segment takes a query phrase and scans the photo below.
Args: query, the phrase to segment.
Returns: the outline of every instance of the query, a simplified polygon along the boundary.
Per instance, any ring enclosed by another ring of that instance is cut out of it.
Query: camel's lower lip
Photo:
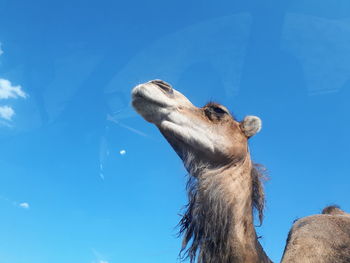
[[[143,94],[139,92],[137,92],[132,94],[132,104],[134,107],[141,103],[145,103],[145,101],[148,105],[150,103],[157,106],[162,107],[166,107],[166,104],[162,102],[158,101],[155,100],[151,98],[146,96]]]
[[[134,104],[140,101],[140,100],[145,101],[147,100],[144,96],[139,93],[136,93],[132,94],[132,104]]]
[[[139,99],[142,99],[147,100],[146,96],[144,96],[141,92],[137,91],[136,91],[132,93],[132,101]]]

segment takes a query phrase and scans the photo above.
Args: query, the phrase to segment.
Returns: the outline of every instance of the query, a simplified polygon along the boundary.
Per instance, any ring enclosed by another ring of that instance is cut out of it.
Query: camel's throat
[[[195,178],[191,177],[188,184],[189,203],[186,211],[180,223],[181,227],[181,231],[184,235],[183,244],[183,249],[187,248],[187,253],[192,263],[196,260],[201,263],[219,263],[246,262],[249,256],[249,262],[258,262],[256,248],[257,244],[255,230],[253,225],[252,202],[252,181],[250,178],[250,171],[251,167],[247,166],[226,170],[219,173],[208,172]]]

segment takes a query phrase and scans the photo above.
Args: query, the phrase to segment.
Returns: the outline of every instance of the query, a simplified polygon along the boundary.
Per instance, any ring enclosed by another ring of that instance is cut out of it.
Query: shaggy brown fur
[[[342,215],[332,215],[327,213],[325,214],[315,215],[302,218],[295,223],[289,233],[285,250],[282,260],[283,263],[350,263],[350,217]]]
[[[220,189],[220,179],[213,177],[210,178],[212,187],[204,194],[199,190],[201,187],[201,180],[190,175],[188,181],[186,189],[187,189],[189,202],[185,212],[180,222],[180,234],[184,236],[181,253],[183,258],[189,258],[191,262],[195,262],[196,258],[199,263],[219,263],[238,262],[240,255],[231,244],[236,242],[232,240],[228,240],[231,236],[234,213],[232,204],[226,203],[224,199],[217,196]],[[252,187],[251,202],[255,211],[257,211],[260,224],[262,223],[263,217],[263,213],[265,202],[262,180],[265,176],[264,174],[265,170],[263,166],[259,165],[254,165],[251,171],[251,179]]]
[[[322,211],[322,214],[339,215],[346,215],[348,214],[344,212],[344,211],[340,209],[340,207],[336,205],[331,205],[333,206],[329,206],[325,207]]]

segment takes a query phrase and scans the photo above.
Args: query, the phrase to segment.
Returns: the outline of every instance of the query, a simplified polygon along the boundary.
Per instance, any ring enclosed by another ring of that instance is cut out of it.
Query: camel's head
[[[201,108],[195,106],[182,94],[174,89],[166,82],[159,80],[154,80],[135,87],[132,92],[132,104],[135,109],[146,120],[156,125],[185,163],[186,165],[189,158],[199,160],[212,167],[221,166],[244,160],[248,153],[248,149],[247,140],[261,129],[261,122],[258,117],[248,116],[241,122],[236,121],[226,108],[220,104],[210,103]]]

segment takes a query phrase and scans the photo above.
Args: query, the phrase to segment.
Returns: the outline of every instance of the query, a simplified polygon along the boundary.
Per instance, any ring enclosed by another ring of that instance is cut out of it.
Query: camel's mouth
[[[136,86],[132,91],[132,104],[136,111],[148,121],[157,125],[166,115],[168,111],[175,103],[173,98],[174,94],[174,91],[170,85],[163,81],[159,80],[155,80]]]
[[[132,104],[136,111],[143,117],[148,121],[157,125],[158,127],[162,121],[167,120],[169,115],[177,108],[188,107],[193,107],[189,100],[179,92],[173,89],[170,84],[160,80],[155,80],[136,86],[132,91]]]
[[[144,103],[153,104],[156,106],[162,107],[166,107],[166,105],[164,102],[157,100],[156,100],[151,97],[149,97],[139,90],[138,90],[132,94],[132,104],[134,107],[138,107],[139,105]]]
[[[154,104],[159,106],[160,107],[166,107],[167,105],[165,102],[165,96],[169,96],[173,91],[171,87],[169,85],[169,89],[162,88],[160,88],[165,86],[162,81],[161,85],[155,84],[158,83],[154,81],[150,81],[150,82],[136,86],[133,90],[132,93],[132,103],[134,107],[138,107],[139,104],[148,103]],[[170,94],[165,94],[168,93]]]

